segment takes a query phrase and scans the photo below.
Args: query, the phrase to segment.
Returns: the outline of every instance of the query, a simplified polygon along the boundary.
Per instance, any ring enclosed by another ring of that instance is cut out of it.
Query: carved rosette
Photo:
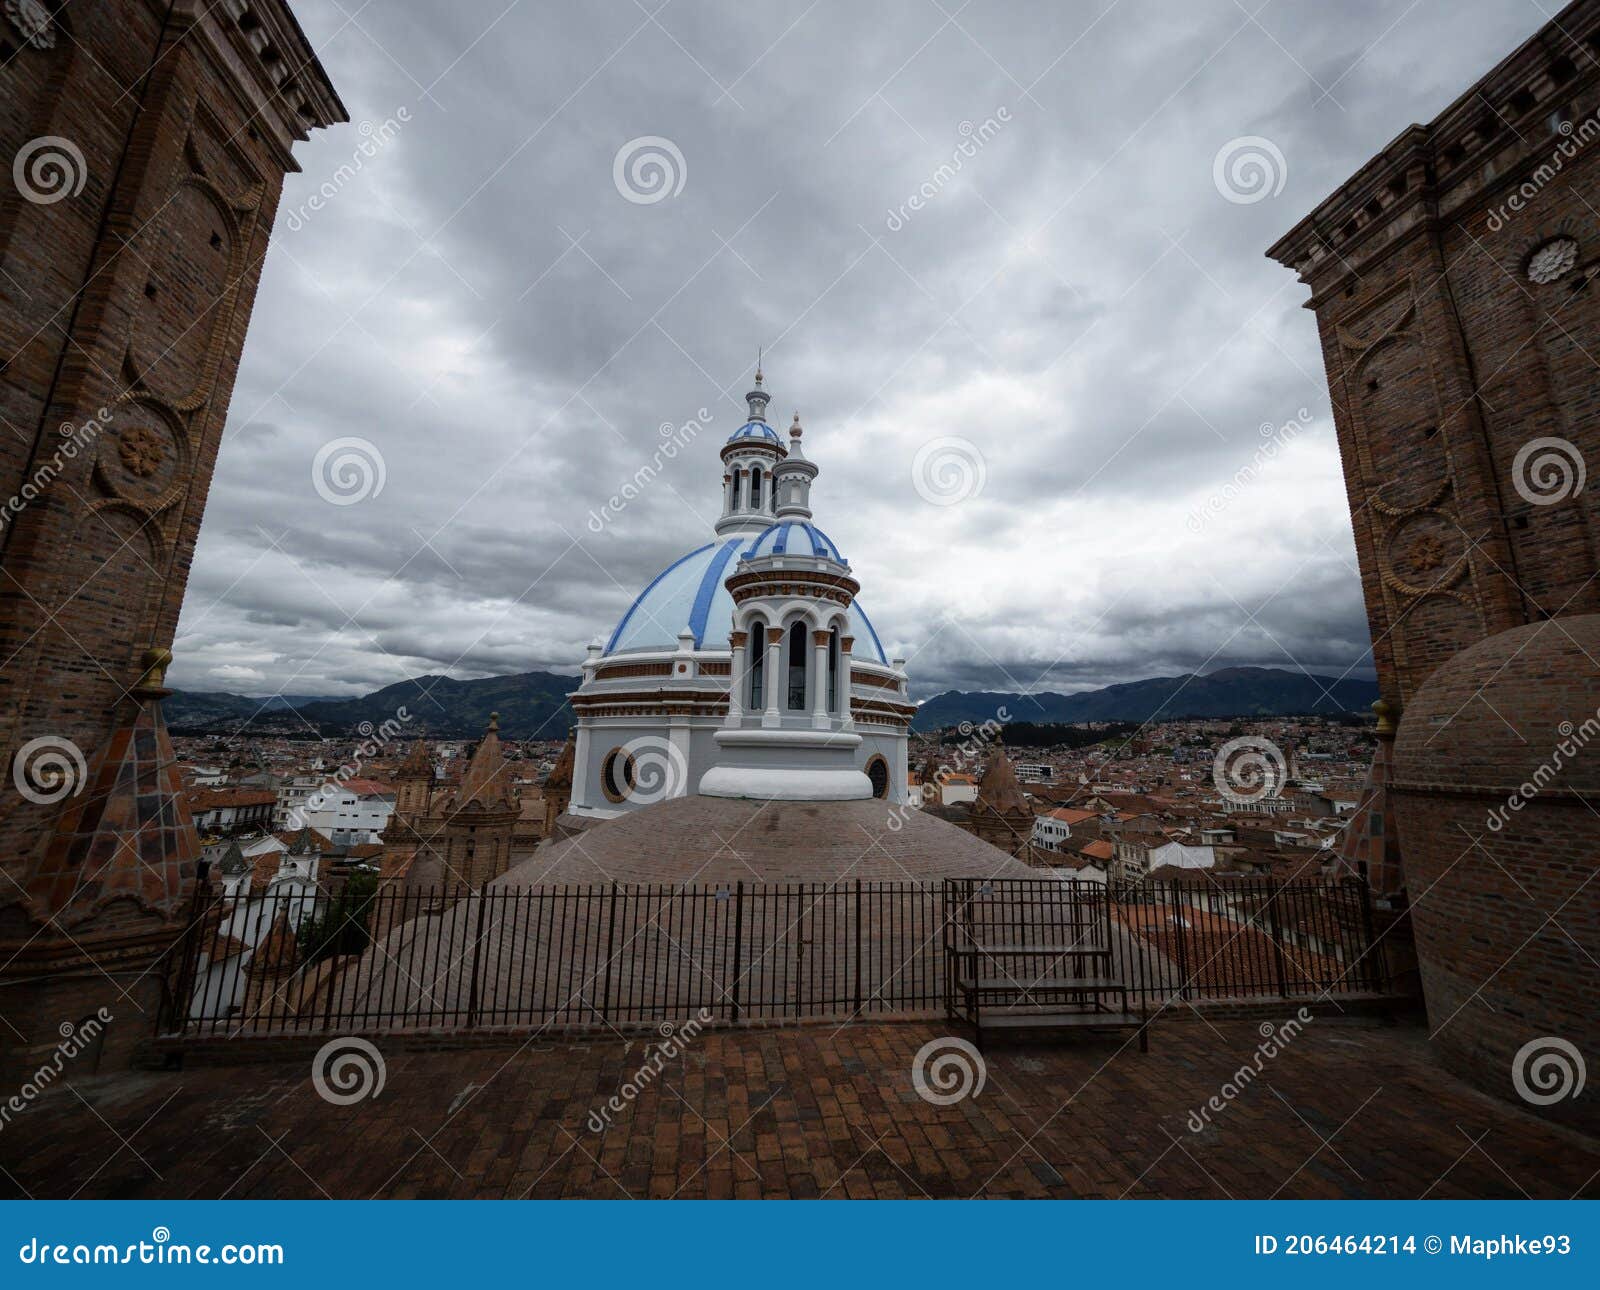
[[[1335,332],[1344,355],[1350,411],[1357,432],[1352,436],[1363,495],[1351,495],[1352,508],[1367,511],[1384,598],[1389,608],[1389,629],[1427,619],[1431,630],[1452,638],[1471,639],[1481,630],[1482,613],[1468,542],[1454,514],[1448,424],[1429,358],[1428,345],[1411,282],[1404,280],[1372,301],[1357,318],[1341,321]],[[1397,661],[1405,665],[1406,632],[1393,631]]]

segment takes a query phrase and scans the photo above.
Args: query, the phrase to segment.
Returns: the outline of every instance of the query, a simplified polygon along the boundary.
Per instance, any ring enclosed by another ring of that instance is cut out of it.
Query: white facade
[[[912,713],[903,660],[890,661],[854,594],[860,589],[849,562],[811,520],[809,489],[819,469],[802,453],[798,416],[785,445],[764,419],[768,399],[758,371],[748,420],[723,446],[722,510],[713,540],[672,564],[640,594],[604,645],[591,646],[572,705],[578,717],[570,812],[603,819],[684,794],[801,800],[843,800],[876,796],[897,804],[907,797],[907,736]]]
[[[329,781],[318,791],[308,796],[291,816],[290,828],[310,827],[320,832],[336,845],[359,845],[377,842],[394,811],[393,791],[365,781],[355,781],[342,785]]]

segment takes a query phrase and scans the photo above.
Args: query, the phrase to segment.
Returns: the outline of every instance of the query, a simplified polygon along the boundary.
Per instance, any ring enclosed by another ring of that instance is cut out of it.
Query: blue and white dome
[[[763,420],[751,420],[744,424],[729,437],[729,443],[753,440],[759,440],[777,445],[781,442],[777,432]]]
[[[795,555],[831,559],[843,564],[848,564],[831,539],[809,522],[793,521],[782,521],[768,527],[751,542],[740,558],[745,559],[773,555]]]
[[[788,529],[789,549],[797,554],[815,554],[842,561],[831,541],[811,524],[787,523],[770,526],[754,542],[746,535],[704,545],[673,563],[650,583],[627,610],[606,643],[605,654],[635,651],[676,649],[678,633],[689,627],[697,649],[731,649],[729,637],[733,619],[733,598],[724,585],[740,557],[764,542],[771,546],[778,530]],[[866,661],[889,664],[873,626],[858,603],[853,603],[848,614],[851,633],[855,638],[854,653]]]

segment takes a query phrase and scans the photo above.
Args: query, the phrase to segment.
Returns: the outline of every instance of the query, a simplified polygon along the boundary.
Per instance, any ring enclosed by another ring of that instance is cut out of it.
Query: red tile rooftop
[[[1122,1039],[990,1047],[986,1083],[977,1096],[940,1107],[916,1094],[909,1074],[921,1046],[949,1032],[945,1022],[708,1031],[692,1039],[597,1135],[588,1121],[647,1061],[639,1040],[531,1041],[518,1046],[408,1051],[380,1037],[387,1078],[379,1097],[340,1107],[322,1100],[309,1079],[317,1039],[264,1049],[277,1059],[248,1065],[95,1076],[69,1072],[7,1123],[0,1195],[116,1197],[999,1197],[1600,1198],[1600,1144],[1470,1089],[1437,1066],[1421,1027],[1318,1015],[1194,1133],[1192,1116],[1258,1051],[1258,1021],[1221,1021],[1187,1014],[1156,1027],[1147,1056]]]

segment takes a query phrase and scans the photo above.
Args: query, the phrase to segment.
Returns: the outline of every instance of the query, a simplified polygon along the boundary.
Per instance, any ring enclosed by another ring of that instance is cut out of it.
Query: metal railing
[[[1354,880],[1279,882],[1248,878],[1189,883],[1100,884],[1043,878],[932,883],[851,881],[830,884],[614,885],[386,890],[335,899],[301,890],[229,897],[199,890],[161,1030],[175,1036],[642,1025],[697,1017],[730,1022],[941,1012],[949,996],[944,928],[952,918],[989,936],[1049,947],[1103,941],[1133,1000],[1158,1007],[1169,1000],[1290,998],[1383,991],[1387,984],[1364,884]],[[1048,975],[1053,955],[1046,952],[1015,970]]]

